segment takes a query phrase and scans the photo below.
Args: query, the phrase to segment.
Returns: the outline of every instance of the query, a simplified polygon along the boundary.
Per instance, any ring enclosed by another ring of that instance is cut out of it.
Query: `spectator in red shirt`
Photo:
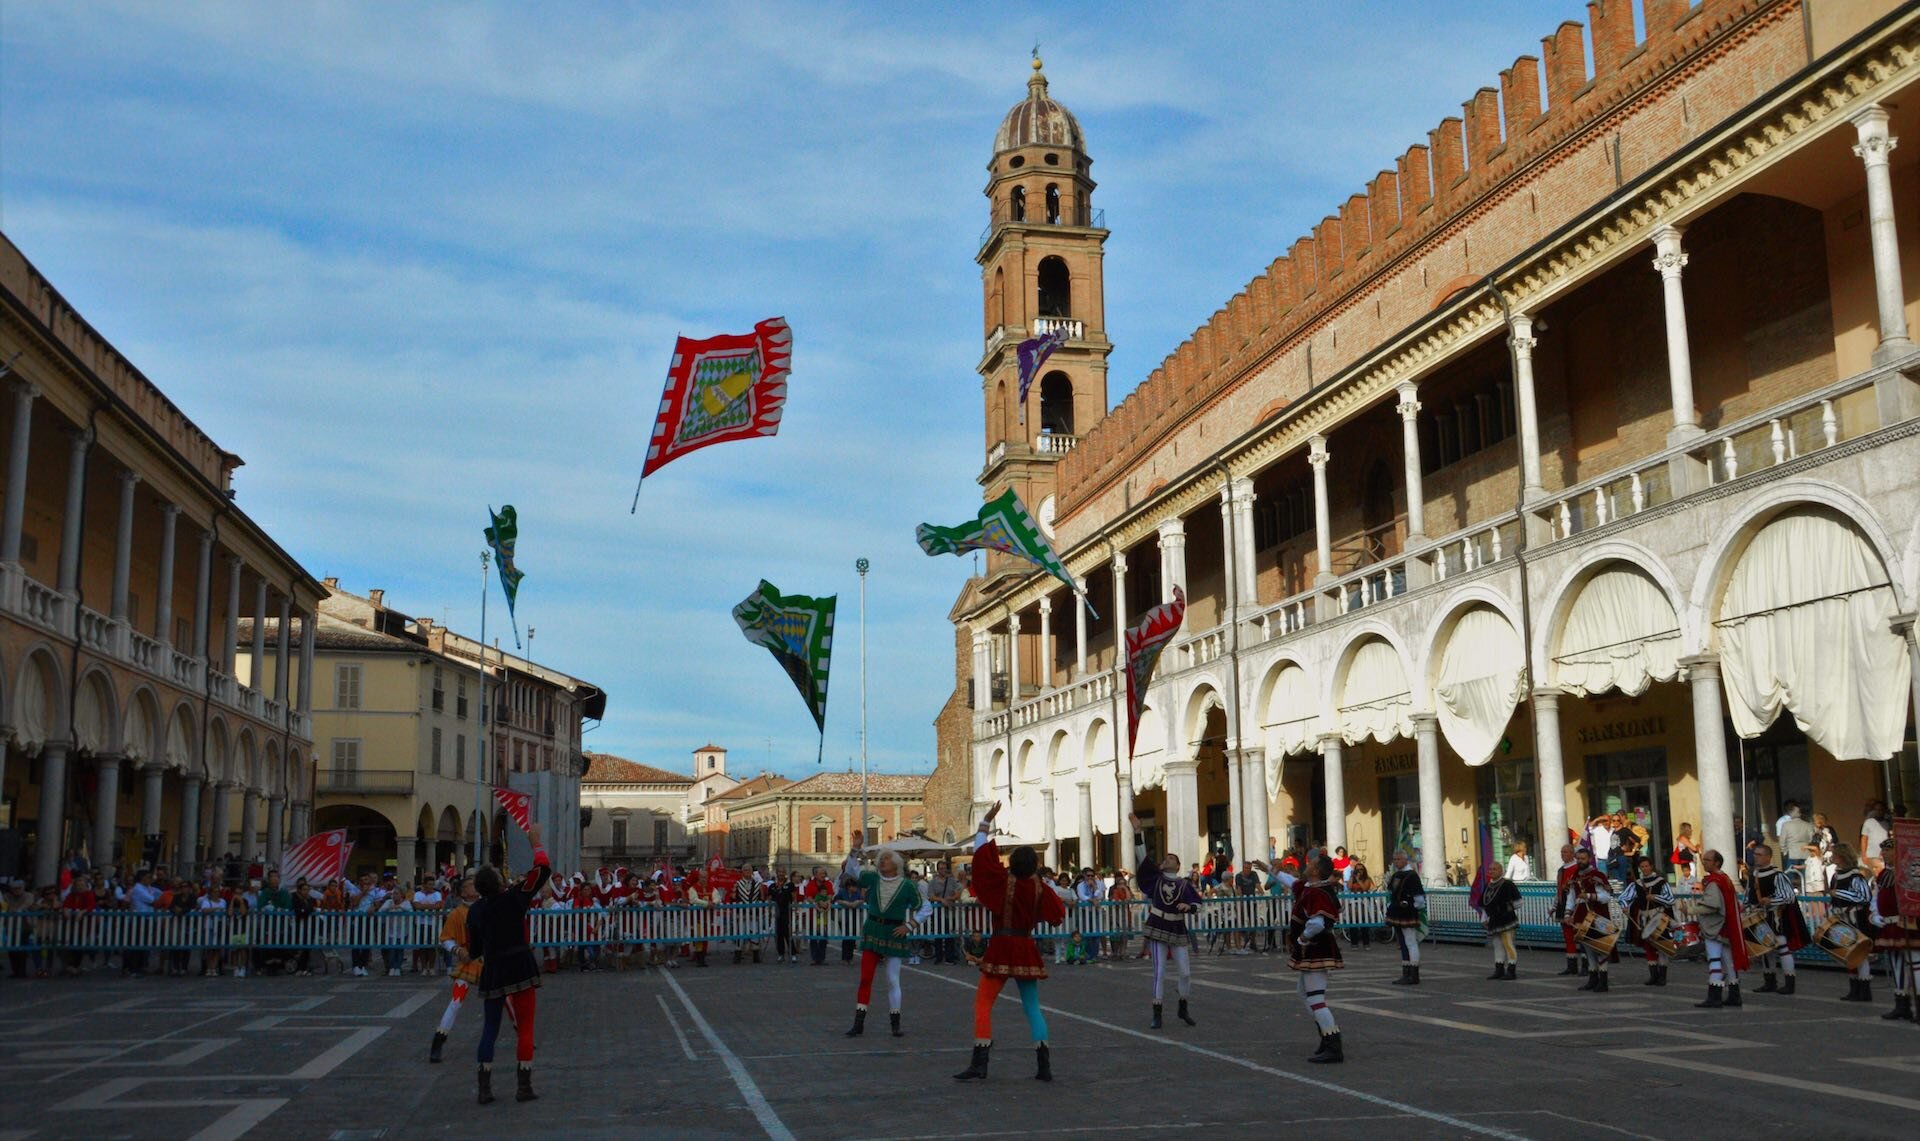
[[[81,942],[84,923],[77,916],[94,913],[98,908],[98,899],[93,890],[91,877],[83,873],[75,876],[68,891],[61,902],[61,909],[68,914],[64,926],[68,937],[66,942]],[[81,973],[81,952],[77,950],[65,951],[61,975],[77,975]]]

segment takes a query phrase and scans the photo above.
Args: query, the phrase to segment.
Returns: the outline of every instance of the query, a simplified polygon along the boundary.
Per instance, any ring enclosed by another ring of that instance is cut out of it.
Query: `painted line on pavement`
[[[679,1022],[668,1005],[664,995],[656,995],[656,999],[659,1003],[681,1047],[689,1060],[699,1061],[691,1045]]]
[[[1179,1049],[1300,1084],[1347,1096],[1404,1114],[1418,1117],[1467,1132],[1491,1137],[1520,1139],[1523,1135],[1480,1124],[1327,1081],[1308,1077],[1186,1042],[1146,1033],[1084,1015],[1043,1004],[1042,1009],[1050,1013],[1149,1042]],[[909,968],[920,974],[971,990],[975,987],[966,981],[950,978],[919,968]]]
[[[410,997],[379,1017],[387,1019],[404,1019],[433,1000],[438,994],[437,990],[425,990]]]
[[[671,972],[666,972],[663,978],[680,1000],[688,1015],[726,1065],[742,1095],[772,1141],[794,1141],[794,1135],[781,1120],[749,1073],[745,1065],[719,1037]]]
[[[1762,1071],[1707,1062],[1677,1056],[1673,1051],[1655,1050],[1610,1050],[1603,1053],[1642,1062],[1656,1062],[1706,1073],[1807,1092],[1913,1110],[1920,1110],[1920,1100],[1847,1087],[1842,1085],[1807,1081]]]

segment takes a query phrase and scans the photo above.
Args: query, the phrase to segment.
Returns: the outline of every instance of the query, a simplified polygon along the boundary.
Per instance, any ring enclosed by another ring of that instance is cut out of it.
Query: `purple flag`
[[[1020,408],[1020,422],[1024,425],[1027,400],[1031,386],[1040,369],[1049,357],[1067,341],[1067,333],[1064,325],[1059,325],[1049,332],[1020,342],[1015,350],[1018,368],[1018,392]]]
[[[1471,885],[1468,902],[1470,907],[1477,912],[1483,911],[1482,904],[1489,876],[1489,868],[1494,860],[1490,827],[1486,822],[1482,821],[1479,827],[1480,855],[1480,864]]]

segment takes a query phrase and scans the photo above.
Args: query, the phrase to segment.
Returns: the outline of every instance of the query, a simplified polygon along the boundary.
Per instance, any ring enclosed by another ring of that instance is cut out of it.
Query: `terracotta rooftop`
[[[763,774],[744,782],[722,794],[711,798],[716,801],[737,800],[787,786],[793,783],[785,778],[768,774]]]
[[[666,784],[686,786],[694,783],[691,777],[609,754],[586,752],[588,767],[582,779],[582,784]]]
[[[818,774],[787,785],[779,791],[785,794],[800,795],[815,794],[838,795],[858,795],[861,789],[861,775],[853,772],[829,772]],[[873,795],[900,796],[923,796],[930,778],[925,775],[885,774],[868,774],[867,783],[868,792]]]

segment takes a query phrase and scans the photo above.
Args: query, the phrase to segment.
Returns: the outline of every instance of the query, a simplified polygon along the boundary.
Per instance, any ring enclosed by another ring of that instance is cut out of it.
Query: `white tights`
[[[1510,929],[1493,935],[1489,942],[1491,947],[1494,963],[1500,965],[1517,963],[1517,957],[1514,930]]]
[[[1153,967],[1153,1000],[1156,1005],[1162,1003],[1163,985],[1166,964],[1170,953],[1176,968],[1176,988],[1179,999],[1185,1000],[1190,997],[1191,970],[1190,965],[1190,947],[1185,944],[1170,944],[1150,939],[1149,945]]]
[[[1421,955],[1419,941],[1419,932],[1417,927],[1395,927],[1396,937],[1399,943],[1403,963],[1410,966],[1419,966],[1421,962]]]
[[[1328,974],[1325,970],[1301,971],[1299,975],[1298,991],[1322,1034],[1338,1033],[1338,1027],[1326,1001],[1325,995],[1328,982]]]
[[[468,992],[470,984],[464,981],[456,981],[453,985],[450,999],[437,1027],[441,1033],[450,1033],[458,1013]]]
[[[1709,968],[1709,984],[1715,986],[1737,985],[1739,981],[1738,975],[1732,961],[1728,945],[1722,941],[1706,938],[1705,945]]]

